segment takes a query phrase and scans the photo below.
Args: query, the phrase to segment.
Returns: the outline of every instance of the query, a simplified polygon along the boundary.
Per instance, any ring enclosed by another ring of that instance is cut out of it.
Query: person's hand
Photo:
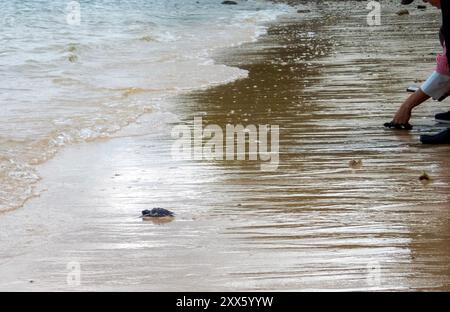
[[[419,105],[424,102],[430,98],[430,96],[426,94],[419,88],[418,90],[408,97],[405,101],[400,107],[395,115],[393,120],[389,123],[385,123],[384,126],[391,129],[394,128],[394,129],[411,130],[413,127],[409,123],[409,122],[413,108]]]
[[[392,121],[393,124],[397,124],[401,125],[408,124],[411,117],[412,107],[407,103],[402,104],[396,113],[393,120]]]
[[[391,122],[387,123],[384,124],[385,127],[403,130],[410,130],[413,128],[409,123],[410,117],[411,119],[412,106],[407,103],[404,103],[398,110],[394,117],[394,118]]]

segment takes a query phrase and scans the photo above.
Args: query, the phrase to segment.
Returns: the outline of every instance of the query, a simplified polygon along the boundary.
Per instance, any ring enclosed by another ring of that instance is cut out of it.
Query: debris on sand
[[[77,62],[78,58],[76,55],[72,54],[71,55],[70,54],[68,58],[69,62],[73,63],[76,62]]]
[[[349,163],[349,167],[352,169],[361,169],[363,165],[362,160],[358,159],[360,160],[350,160]]]
[[[426,183],[431,181],[431,179],[427,173],[425,172],[424,171],[420,177],[419,176],[419,181],[423,182],[421,183]]]
[[[397,12],[396,14],[400,16],[407,15],[409,15],[410,14],[408,10],[406,9],[402,9],[398,11]]]

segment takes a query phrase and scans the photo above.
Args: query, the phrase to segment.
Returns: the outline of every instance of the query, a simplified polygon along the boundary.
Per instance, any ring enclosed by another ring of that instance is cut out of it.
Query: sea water
[[[93,0],[89,1],[45,0],[0,0],[0,35],[0,212],[20,207],[33,193],[33,186],[39,179],[35,167],[51,157],[59,150],[67,145],[106,137],[134,121],[143,114],[153,112],[163,105],[165,99],[178,93],[223,83],[246,77],[246,70],[214,63],[210,56],[213,50],[231,47],[254,40],[263,33],[268,22],[292,9],[285,5],[256,0],[240,1],[238,5],[222,5],[220,0]]]

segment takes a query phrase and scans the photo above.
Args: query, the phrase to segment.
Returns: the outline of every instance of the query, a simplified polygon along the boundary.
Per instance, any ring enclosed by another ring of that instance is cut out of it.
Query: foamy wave
[[[2,186],[0,189],[0,213],[3,212],[20,207],[26,200],[33,196],[33,185],[37,183],[40,179],[36,172],[36,169],[28,164],[24,163],[20,163],[12,159],[0,158],[0,185]]]

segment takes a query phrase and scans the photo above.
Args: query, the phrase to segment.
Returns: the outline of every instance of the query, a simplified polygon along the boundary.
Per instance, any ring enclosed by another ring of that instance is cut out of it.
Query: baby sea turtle
[[[387,123],[386,124],[385,122],[384,127],[391,129],[402,130],[412,130],[413,128],[413,126],[407,122],[408,123],[401,124],[395,123],[392,121]]]
[[[175,215],[174,213],[166,209],[160,208],[154,208],[150,210],[143,210],[142,213],[142,218],[146,219],[149,218],[157,218],[170,217],[174,217]]]

